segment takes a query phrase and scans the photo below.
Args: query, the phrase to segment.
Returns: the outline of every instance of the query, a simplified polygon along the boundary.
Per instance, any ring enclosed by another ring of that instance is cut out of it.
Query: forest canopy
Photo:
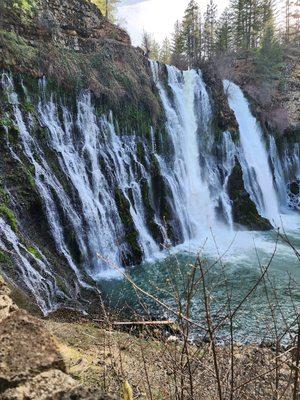
[[[225,54],[247,54],[257,58],[257,63],[261,65],[265,63],[265,70],[274,71],[274,65],[279,65],[281,49],[286,46],[300,46],[300,19],[299,0],[286,0],[279,2],[272,0],[231,0],[229,5],[219,17],[216,1],[210,0],[205,9],[201,9],[199,3],[195,0],[190,0],[181,21],[177,21],[171,38],[166,38],[160,47],[148,33],[144,33],[143,46],[150,58],[175,65],[180,68],[199,67],[203,61],[210,60]]]

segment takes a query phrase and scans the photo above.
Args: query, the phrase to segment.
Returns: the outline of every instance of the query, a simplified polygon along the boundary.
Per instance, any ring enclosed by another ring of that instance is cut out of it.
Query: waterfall
[[[244,175],[245,185],[253,200],[256,204],[260,214],[268,219],[275,225],[280,225],[278,198],[274,186],[273,178],[268,159],[268,155],[262,131],[257,121],[251,113],[249,104],[242,91],[238,86],[231,82],[225,80],[224,85],[224,89],[228,94],[229,105],[234,112],[239,125],[241,148],[241,155],[240,159]]]
[[[79,294],[79,287],[90,289],[97,281],[120,276],[116,269],[161,257],[165,245],[193,244],[197,249],[211,232],[217,230],[222,238],[234,230],[231,201],[227,192],[227,187],[237,156],[242,167],[245,186],[261,215],[269,219],[274,225],[278,224],[279,207],[289,204],[297,208],[297,201],[287,189],[291,180],[300,179],[299,145],[294,146],[284,143],[280,154],[273,136],[267,137],[268,146],[257,122],[250,112],[249,105],[240,88],[232,83],[225,81],[223,86],[229,95],[229,102],[239,123],[240,140],[233,141],[230,131],[217,136],[213,126],[213,104],[200,71],[192,70],[182,72],[173,67],[151,62],[152,73],[165,113],[165,130],[161,133],[149,125],[149,132],[121,131],[111,112],[99,116],[90,92],[78,94],[75,111],[48,92],[46,79],[40,81],[37,105],[34,115],[25,114],[11,78],[4,73],[2,77],[2,86],[12,106],[14,122],[18,127],[20,143],[17,148],[7,135],[7,145],[14,159],[23,164],[25,158],[33,168],[36,187],[44,205],[50,232],[58,253],[72,271],[75,281],[75,292]],[[41,309],[46,313],[69,299],[58,287],[56,272],[40,250],[41,260],[28,253],[19,236],[0,218],[0,249],[15,252],[20,278],[36,298]],[[24,86],[25,95],[30,96]]]
[[[204,121],[203,126],[207,127],[212,114],[209,97],[201,76],[194,70],[182,72],[171,66],[167,67],[169,87],[173,90],[173,104],[159,80],[157,71],[158,63],[152,63],[153,71],[165,110],[167,121],[167,131],[174,148],[174,162],[168,166],[160,159],[161,168],[171,187],[176,209],[184,234],[184,241],[197,238],[215,224],[215,214],[207,182],[203,179],[200,162],[198,130],[199,126],[199,116]],[[200,103],[196,104],[197,95]]]
[[[21,277],[15,277],[15,280],[21,285],[25,285],[34,297],[37,303],[45,315],[59,306],[58,299],[60,297],[67,301],[65,294],[59,290],[55,282],[54,276],[51,271],[51,267],[46,258],[38,248],[34,249],[38,252],[39,256],[38,258],[31,252],[20,242],[18,237],[8,224],[0,217],[0,250],[6,254],[14,253],[18,269],[19,268]],[[14,265],[13,269],[16,269]]]

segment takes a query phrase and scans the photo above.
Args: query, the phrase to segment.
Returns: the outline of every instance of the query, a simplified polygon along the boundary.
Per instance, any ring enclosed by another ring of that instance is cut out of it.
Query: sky
[[[134,45],[140,45],[143,30],[153,34],[153,36],[160,44],[164,38],[172,33],[176,20],[181,20],[189,0],[120,0],[118,11],[118,17],[121,22],[122,27],[126,29],[130,35]],[[219,13],[221,13],[228,4],[230,0],[215,0],[215,2],[218,6]],[[209,0],[198,0],[198,2],[203,11],[204,11]]]

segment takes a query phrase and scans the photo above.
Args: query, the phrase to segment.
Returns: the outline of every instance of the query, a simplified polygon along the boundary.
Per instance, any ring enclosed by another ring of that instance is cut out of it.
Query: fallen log
[[[168,320],[166,321],[120,321],[112,322],[112,325],[117,326],[171,326],[176,324],[172,321]]]

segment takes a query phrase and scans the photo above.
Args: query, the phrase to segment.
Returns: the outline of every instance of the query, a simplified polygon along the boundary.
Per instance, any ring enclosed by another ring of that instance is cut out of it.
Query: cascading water
[[[196,111],[196,93],[200,93],[199,115],[204,119],[207,126],[211,117],[211,111],[209,99],[205,88],[200,76],[196,71],[187,71],[183,73],[173,67],[168,67],[168,82],[172,90],[174,97],[174,106],[171,102],[161,84],[157,81],[166,114],[167,120],[167,130],[174,148],[174,163],[166,168],[165,164],[161,162],[161,169],[173,188],[173,198],[175,199],[176,213],[180,217],[180,221],[183,229],[185,241],[199,237],[202,233],[214,225],[215,217],[208,186],[201,176],[201,172],[199,152],[199,142],[197,136],[199,126]],[[159,66],[156,64],[151,64],[154,71]],[[159,76],[157,72],[154,72],[155,76]]]
[[[269,221],[275,225],[280,225],[279,214],[278,199],[275,191],[271,169],[268,160],[268,156],[263,137],[263,133],[256,120],[251,113],[249,105],[241,89],[232,82],[224,81],[224,89],[228,94],[229,105],[234,112],[238,122],[240,131],[240,135],[241,149],[242,153],[240,159],[243,170],[245,183],[246,187],[252,198],[255,202],[261,215],[269,219]]]
[[[225,213],[225,220],[232,227],[230,203],[226,190],[226,180],[222,184],[216,160],[209,154],[209,150],[205,148],[205,142],[211,141],[212,136],[211,131],[212,109],[210,99],[201,75],[200,71],[191,70],[183,72],[171,66],[167,66],[168,87],[172,89],[173,98],[169,97],[166,89],[159,78],[159,63],[151,62],[152,72],[162,100],[167,120],[167,131],[174,149],[174,163],[167,165],[164,160],[158,157],[161,169],[170,185],[175,202],[176,214],[179,218],[184,233],[183,238],[186,242],[193,240],[199,244],[199,239],[205,237],[210,228],[216,227],[218,223],[216,216],[216,207],[219,201]],[[233,166],[234,157],[233,144],[229,134],[225,133],[223,142],[227,151],[224,155],[224,164],[221,168],[227,177],[230,173]],[[205,156],[200,154],[205,151]]]
[[[194,248],[199,247],[212,230],[220,230],[222,235],[233,232],[232,203],[226,190],[237,156],[241,164],[246,188],[262,216],[277,224],[279,214],[278,197],[283,204],[287,201],[286,187],[290,177],[297,180],[300,176],[299,155],[299,146],[292,149],[286,145],[286,155],[279,160],[275,141],[271,136],[269,145],[271,169],[263,136],[243,94],[237,86],[228,82],[223,83],[229,94],[229,102],[236,115],[240,129],[240,143],[233,141],[230,133],[226,132],[217,140],[212,127],[213,107],[200,71],[193,70],[182,72],[168,65],[163,71],[158,63],[152,62],[151,66],[154,79],[165,111],[166,125],[164,133],[159,133],[149,126],[149,133],[143,137],[137,132],[121,133],[116,127],[112,114],[98,116],[90,93],[82,93],[77,100],[77,111],[72,113],[69,108],[47,92],[47,82],[41,80],[37,113],[38,124],[32,116],[24,116],[11,78],[4,74],[2,78],[2,84],[12,105],[23,151],[35,171],[35,183],[43,202],[52,236],[59,254],[64,258],[76,277],[75,285],[89,288],[93,281],[114,277],[119,274],[108,265],[120,267],[159,257],[165,244],[194,244]],[[7,250],[9,241],[17,256],[20,272],[29,289],[37,298],[42,309],[46,312],[56,307],[56,297],[63,296],[55,283],[55,277],[45,257],[34,262],[40,266],[37,273],[16,234],[12,232],[4,221],[0,220],[0,248]],[[14,147],[7,139],[12,156],[21,163]],[[43,137],[36,135],[37,123],[39,129],[43,129]]]

